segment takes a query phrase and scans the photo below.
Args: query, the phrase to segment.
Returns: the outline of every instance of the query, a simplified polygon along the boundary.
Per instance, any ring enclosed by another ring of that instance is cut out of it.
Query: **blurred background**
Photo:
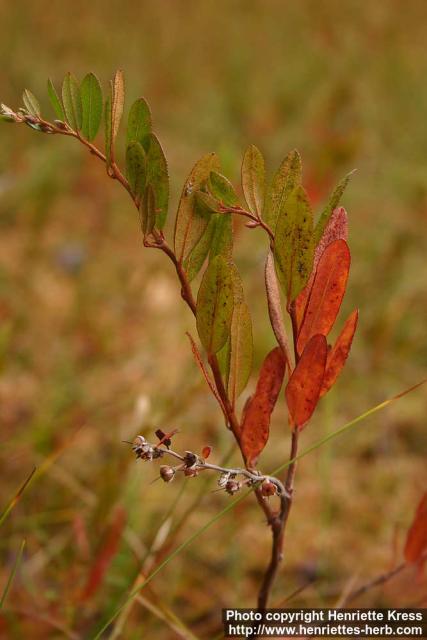
[[[193,360],[184,331],[195,333],[194,321],[181,300],[174,272],[161,254],[143,249],[137,216],[125,191],[106,177],[104,167],[73,140],[42,135],[23,126],[2,124],[0,132],[0,334],[1,510],[10,501],[35,465],[39,471],[2,527],[0,541],[0,594],[11,572],[23,539],[27,545],[0,620],[0,638],[91,638],[132,587],[174,548],[228,504],[229,496],[215,492],[215,478],[150,484],[158,475],[157,464],[136,463],[126,439],[161,428],[180,428],[174,444],[180,450],[213,446],[212,461],[219,462],[234,446]],[[290,148],[298,147],[304,160],[304,181],[317,212],[343,174],[357,168],[343,201],[349,213],[352,271],[340,323],[356,305],[360,310],[359,327],[348,364],[336,387],[323,401],[303,437],[302,449],[372,406],[422,379],[426,375],[427,65],[425,1],[398,2],[240,0],[85,1],[0,3],[1,101],[18,109],[24,87],[40,99],[46,118],[53,118],[45,88],[49,75],[59,86],[65,73],[95,71],[105,88],[116,67],[126,71],[127,106],[141,94],[148,99],[169,163],[172,189],[171,222],[183,182],[195,160],[207,151],[218,151],[224,172],[238,185],[242,153],[251,142],[264,152],[271,175]],[[273,595],[272,606],[334,606],[345,593],[401,562],[405,534],[426,484],[426,394],[422,388],[300,461],[295,500],[287,533],[285,558]],[[248,498],[173,560],[116,620],[111,638],[221,638],[220,608],[255,605],[258,585],[269,556],[269,533],[254,499]],[[266,249],[263,234],[236,229],[236,261],[243,275],[255,333],[255,371],[274,342],[267,320],[261,276]],[[372,590],[354,603],[360,606],[411,606],[422,602],[426,581],[407,570],[383,588]],[[283,401],[276,412],[261,468],[271,470],[288,457],[289,437]]]

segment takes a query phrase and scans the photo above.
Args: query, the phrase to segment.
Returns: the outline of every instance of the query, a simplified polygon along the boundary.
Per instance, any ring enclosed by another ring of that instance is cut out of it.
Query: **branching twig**
[[[225,474],[231,473],[229,480],[235,483],[228,486],[232,493],[244,483],[255,485],[256,498],[265,515],[273,535],[272,561],[267,572],[270,576],[263,586],[266,603],[282,554],[283,530],[290,507],[291,492],[276,478],[261,475],[247,469],[225,469],[209,464],[196,456],[196,465],[193,471],[210,469]],[[81,136],[79,132],[72,129],[67,123],[57,120],[52,123],[22,110],[16,113],[1,104],[1,112],[3,116],[16,122],[24,123],[35,129],[46,133],[64,135],[76,138],[96,157],[107,165],[106,156],[93,144]],[[168,256],[175,268],[181,287],[181,296],[193,314],[196,315],[196,303],[185,270],[161,231],[154,229],[150,236],[144,238],[144,246],[159,249]],[[223,382],[217,357],[213,354],[208,360],[216,389],[211,388],[226,419],[227,424],[240,448],[240,424]],[[239,215],[249,218],[248,226],[254,227],[261,226],[267,233],[270,240],[270,247],[274,246],[274,234],[270,227],[260,218],[238,206],[228,208],[224,205],[221,212]],[[107,169],[108,176],[118,181],[130,195],[135,205],[139,209],[139,199],[132,192],[128,182],[114,161]],[[269,491],[280,496],[280,512],[275,512],[265,498]],[[165,450],[154,447],[155,458],[165,454]],[[184,458],[179,458],[179,454],[169,453],[178,457],[185,466]],[[239,476],[243,477],[243,481],[233,479]],[[187,466],[186,470],[191,474],[192,470]]]
[[[271,246],[273,249],[275,237],[273,231],[265,221],[239,206],[235,206],[221,205],[221,212],[225,214],[230,213],[242,216],[247,218],[251,221],[246,225],[251,228],[255,228],[259,226],[265,230],[269,237]]]
[[[209,470],[221,474],[218,483],[221,488],[233,495],[245,485],[250,486],[256,485],[260,487],[264,498],[277,494],[281,499],[290,496],[286,488],[278,478],[251,471],[245,468],[229,468],[207,462],[204,458],[190,451],[181,454],[171,449],[150,443],[141,434],[135,438],[132,448],[137,458],[148,461],[166,456],[171,456],[182,463],[174,467],[164,465],[160,467],[160,477],[166,482],[172,481],[177,471],[183,471],[186,476],[194,477],[203,471]]]

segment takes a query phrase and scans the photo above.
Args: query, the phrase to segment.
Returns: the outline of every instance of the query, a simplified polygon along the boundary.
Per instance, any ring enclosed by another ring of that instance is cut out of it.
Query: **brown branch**
[[[283,547],[285,530],[292,504],[292,498],[296,465],[295,461],[289,466],[285,482],[285,492],[281,497],[279,513],[271,524],[272,534],[273,538],[272,543],[272,550],[270,562],[265,573],[258,595],[258,608],[262,611],[266,609],[273,585],[281,562],[283,558]],[[296,430],[292,432],[290,459],[294,461],[298,453],[298,438],[299,432]]]
[[[298,454],[298,448],[299,430],[292,430],[291,445],[289,460],[293,461],[288,468],[285,483],[285,493],[281,496],[280,509],[279,513],[269,520],[272,532],[272,551],[270,561],[265,573],[263,579],[258,595],[258,608],[262,611],[266,609],[273,585],[276,578],[283,555],[283,548],[285,532],[286,527],[292,505],[294,482],[296,467],[296,463],[295,459]],[[295,361],[296,367],[300,358],[297,349],[298,329],[295,309],[295,305],[292,302],[287,309],[291,319]],[[290,357],[288,353],[289,375],[291,374]],[[267,294],[267,300],[269,297],[268,286],[266,282]]]

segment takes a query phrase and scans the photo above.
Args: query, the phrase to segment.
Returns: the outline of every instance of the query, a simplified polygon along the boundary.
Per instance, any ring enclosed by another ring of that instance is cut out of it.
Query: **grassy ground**
[[[106,179],[103,168],[72,141],[41,136],[24,127],[2,126],[0,161],[0,340],[1,504],[6,505],[35,464],[40,471],[2,528],[0,542],[0,594],[10,573],[22,540],[27,539],[23,559],[0,621],[1,638],[89,638],[122,599],[142,568],[146,575],[158,562],[151,550],[180,543],[227,504],[228,498],[198,481],[151,485],[156,469],[136,462],[122,440],[163,427],[179,427],[177,446],[183,450],[211,444],[219,461],[233,444],[193,362],[184,333],[195,328],[180,299],[173,271],[156,252],[144,251],[135,214],[124,192]],[[17,107],[24,86],[44,100],[47,76],[59,81],[68,69],[81,76],[92,69],[105,83],[117,66],[125,70],[129,97],[147,96],[170,164],[174,211],[180,187],[193,162],[205,151],[218,150],[226,172],[237,180],[242,153],[250,141],[264,150],[271,171],[288,150],[296,146],[303,155],[306,183],[318,210],[332,185],[350,169],[359,169],[344,199],[350,218],[353,267],[343,315],[358,305],[361,321],[348,366],[334,391],[325,399],[303,439],[304,447],[373,405],[425,377],[427,354],[426,330],[427,106],[425,28],[427,6],[420,1],[367,4],[354,1],[184,1],[40,2],[0,5],[1,101]],[[334,605],[350,581],[360,584],[400,561],[405,532],[426,483],[425,391],[419,390],[301,462],[298,469],[296,497],[287,535],[285,561],[272,599],[275,606],[308,580],[313,582],[291,602],[296,606]],[[249,498],[161,571],[122,620],[122,638],[214,638],[220,631],[221,606],[252,606],[268,553],[269,535],[253,499]],[[237,257],[255,324],[257,365],[273,343],[262,295],[261,267],[266,250],[260,234],[238,231]],[[420,601],[425,585],[408,572],[383,589],[371,591],[356,604],[403,606]],[[286,460],[289,438],[283,405],[278,411],[263,465],[269,470]],[[96,590],[89,574],[110,550],[112,564]]]

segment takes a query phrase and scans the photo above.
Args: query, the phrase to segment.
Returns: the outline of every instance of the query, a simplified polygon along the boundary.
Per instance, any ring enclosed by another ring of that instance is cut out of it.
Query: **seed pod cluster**
[[[148,461],[168,455],[175,457],[180,461],[177,466],[161,465],[159,470],[160,478],[165,482],[169,483],[174,479],[177,472],[181,472],[186,477],[190,478],[198,476],[200,471],[209,469],[219,473],[218,482],[218,488],[233,496],[244,487],[259,486],[262,497],[267,498],[281,494],[284,490],[281,483],[277,480],[246,469],[226,469],[207,463],[205,457],[201,457],[191,451],[186,451],[181,455],[171,450],[170,445],[165,441],[163,432],[156,433],[161,440],[157,445],[150,444],[143,435],[138,435],[132,443],[132,449],[138,459]]]

